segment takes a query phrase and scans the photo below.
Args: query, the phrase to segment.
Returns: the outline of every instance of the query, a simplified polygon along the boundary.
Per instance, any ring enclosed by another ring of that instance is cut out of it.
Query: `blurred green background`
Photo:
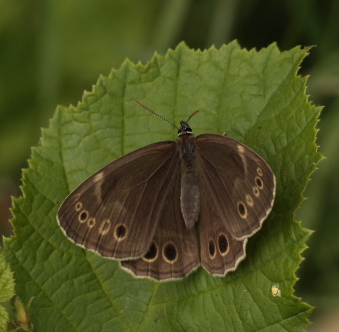
[[[339,331],[339,225],[339,155],[337,146],[339,142],[339,10],[339,0],[162,0],[132,0],[98,1],[80,0],[25,0],[0,0],[0,74],[0,234],[11,235],[10,216],[11,195],[18,196],[22,168],[27,167],[27,160],[30,156],[30,146],[39,144],[40,128],[48,126],[48,119],[52,116],[57,104],[65,105],[76,104],[81,98],[84,90],[90,90],[100,74],[108,75],[112,67],[118,68],[127,56],[131,61],[146,63],[156,51],[163,55],[168,48],[173,48],[183,39],[189,47],[204,49],[214,45],[218,47],[237,38],[242,47],[260,49],[275,41],[282,51],[298,45],[306,46],[315,45],[299,72],[303,75],[310,75],[307,91],[313,104],[325,106],[319,126],[319,143],[327,159],[319,165],[320,169],[313,175],[305,194],[307,199],[297,213],[297,219],[302,221],[302,225],[316,231],[308,243],[310,248],[304,252],[305,259],[297,273],[300,279],[296,287],[296,295],[317,308],[311,318],[315,323],[309,331]]]

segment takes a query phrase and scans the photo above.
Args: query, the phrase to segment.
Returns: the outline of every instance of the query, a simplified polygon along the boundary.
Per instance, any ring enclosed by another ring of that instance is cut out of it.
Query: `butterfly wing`
[[[249,148],[237,141],[220,135],[207,134],[198,136],[196,140],[196,153],[201,193],[203,197],[199,225],[200,229],[201,263],[211,274],[223,275],[229,270],[234,270],[239,262],[245,257],[245,247],[247,239],[261,228],[263,222],[271,211],[275,194],[275,177],[267,163],[257,154]]]
[[[140,257],[148,250],[161,216],[164,202],[170,189],[174,174],[179,171],[179,161],[175,142],[160,142],[145,147],[130,153],[104,167],[84,182],[65,199],[58,212],[58,221],[66,236],[76,244],[106,257],[118,259],[124,259]]]
[[[159,280],[174,279],[181,278],[185,276],[200,265],[200,257],[197,230],[197,226],[187,231],[181,211],[180,204],[180,172],[176,172],[173,181],[173,185],[168,194],[168,198],[165,202],[158,225],[149,249],[147,253],[141,258],[137,260],[120,261],[122,267],[131,271],[136,275],[142,277],[149,277]]]
[[[226,226],[228,219],[218,213],[218,209],[215,201],[212,196],[209,196],[202,201],[199,230],[200,236],[200,249],[201,265],[213,275],[221,276],[225,275],[226,271],[231,271],[235,270],[237,266],[245,257],[245,250],[247,239],[239,240],[233,237]]]

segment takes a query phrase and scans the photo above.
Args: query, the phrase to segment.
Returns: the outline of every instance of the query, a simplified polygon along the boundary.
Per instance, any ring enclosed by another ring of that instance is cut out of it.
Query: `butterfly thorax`
[[[179,134],[178,145],[180,157],[181,167],[181,195],[180,199],[181,205],[181,210],[185,223],[186,227],[188,230],[192,228],[198,220],[200,209],[200,194],[198,176],[196,164],[195,145],[195,139],[193,135],[191,129],[190,132]]]

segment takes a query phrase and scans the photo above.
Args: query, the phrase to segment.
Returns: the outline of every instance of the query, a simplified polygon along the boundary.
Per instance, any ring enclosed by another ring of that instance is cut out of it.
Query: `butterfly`
[[[178,140],[158,142],[134,151],[112,162],[88,178],[65,199],[58,212],[57,217],[60,227],[68,238],[77,245],[92,251],[104,257],[120,261],[121,267],[139,277],[146,277],[161,281],[182,278],[201,266],[214,276],[224,276],[227,272],[235,270],[246,255],[246,245],[248,238],[258,231],[272,209],[276,186],[274,173],[265,161],[255,152],[245,145],[226,136],[214,134],[204,134],[194,137],[193,132],[188,122],[198,111],[192,114],[187,121],[181,121],[178,130]],[[145,106],[135,101],[147,110],[163,118]]]

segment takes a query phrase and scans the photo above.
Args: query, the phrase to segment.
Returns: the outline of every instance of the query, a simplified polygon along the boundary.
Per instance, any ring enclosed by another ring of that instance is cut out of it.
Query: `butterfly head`
[[[178,129],[178,135],[179,137],[185,135],[192,135],[193,133],[193,132],[188,123],[189,120],[200,111],[198,110],[197,110],[189,117],[187,121],[180,121],[181,127],[182,128]]]
[[[137,101],[134,100],[134,102],[145,109],[161,118],[169,123],[173,126],[178,129],[178,136],[180,137],[184,135],[191,135],[194,133],[188,124],[188,121],[195,115],[199,112],[199,110],[195,111],[188,119],[187,121],[180,121],[180,125],[181,125],[180,129],[171,122],[162,116],[153,111]]]
[[[181,127],[178,131],[178,135],[179,137],[185,135],[189,135],[193,134],[193,132],[188,123],[189,122],[184,121],[180,121]]]

